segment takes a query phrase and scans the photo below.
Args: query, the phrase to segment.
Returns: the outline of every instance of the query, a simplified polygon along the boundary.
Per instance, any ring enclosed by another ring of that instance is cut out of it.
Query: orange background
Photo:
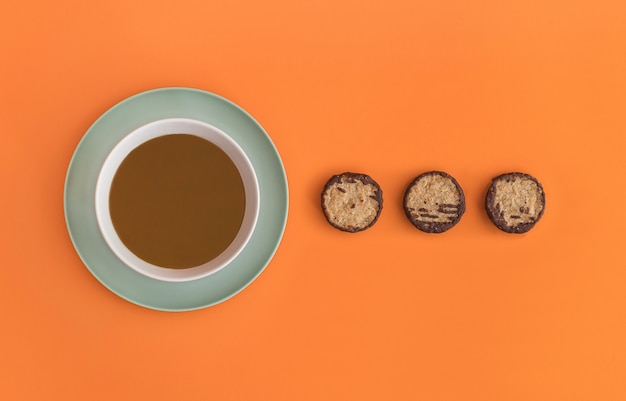
[[[517,1],[256,1],[10,1],[0,4],[1,232],[0,399],[7,400],[207,400],[626,400],[626,259],[624,255],[626,106],[626,2],[605,0]],[[164,86],[188,86],[215,92],[241,105],[263,125],[281,153],[290,184],[289,218],[282,244],[264,273],[241,293],[220,305],[192,312],[168,313],[142,308],[117,297],[98,282],[81,263],[66,232],[62,205],[65,173],[77,143],[94,120],[115,103],[138,92]],[[409,224],[400,208],[403,189],[415,175],[434,168],[449,172],[463,185],[468,209],[458,226],[442,235],[424,235]],[[328,226],[319,209],[319,193],[328,176],[348,170],[370,174],[384,189],[384,210],[376,226],[359,234],[345,234]],[[507,235],[494,228],[483,211],[483,199],[491,177],[516,169],[532,174],[544,184],[548,205],[542,221],[526,236]]]

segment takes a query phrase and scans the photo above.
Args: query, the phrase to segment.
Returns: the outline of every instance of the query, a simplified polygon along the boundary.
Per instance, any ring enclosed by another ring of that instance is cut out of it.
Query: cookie
[[[334,227],[340,230],[353,233],[365,230],[375,224],[381,212],[383,203],[381,188],[372,178],[364,174],[347,172],[331,177],[324,187],[321,198],[321,204],[323,212],[328,222]]]
[[[493,179],[490,187],[487,192],[485,205],[488,216],[499,229],[508,233],[524,233],[532,229],[541,218],[545,209],[545,194],[542,186],[537,179],[527,174],[516,172],[501,175]]]
[[[404,199],[404,208],[406,215],[412,224],[421,231],[428,233],[442,233],[450,229],[458,223],[465,211],[465,200],[463,191],[457,181],[447,173],[438,171],[431,171],[418,176],[410,183],[405,192]]]

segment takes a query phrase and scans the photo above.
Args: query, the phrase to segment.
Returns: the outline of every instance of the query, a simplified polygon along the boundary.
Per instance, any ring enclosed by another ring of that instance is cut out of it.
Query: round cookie
[[[447,173],[438,171],[431,171],[419,175],[410,183],[405,192],[404,199],[404,210],[411,223],[420,230],[429,233],[442,233],[448,230],[458,223],[465,211],[465,200],[463,191],[457,181]]]
[[[490,187],[487,192],[485,205],[488,216],[499,229],[508,233],[524,233],[532,229],[542,216],[545,209],[545,194],[542,186],[537,179],[527,174],[516,172],[501,175],[493,179]]]
[[[368,175],[348,172],[332,176],[326,184],[321,195],[321,204],[325,217],[332,226],[340,230],[353,233],[365,230],[372,226],[377,221],[382,209],[382,191],[379,185]]]

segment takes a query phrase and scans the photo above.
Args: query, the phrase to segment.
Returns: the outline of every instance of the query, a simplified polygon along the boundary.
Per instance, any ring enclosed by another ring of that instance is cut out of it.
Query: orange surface
[[[619,1],[354,1],[350,2],[234,1],[8,1],[0,4],[0,120],[3,132],[0,151],[2,274],[0,280],[0,399],[7,400],[394,400],[626,400],[626,259],[624,255],[626,111],[626,3]],[[137,92],[164,86],[196,87],[226,96],[250,112],[267,130],[282,155],[290,185],[290,210],[285,235],[277,254],[263,274],[239,295],[214,307],[186,313],[157,312],[123,301],[97,282],[78,259],[66,231],[62,206],[65,173],[76,144],[93,121],[113,104]],[[456,177],[466,192],[468,209],[458,226],[443,235],[426,235],[411,227],[399,206],[404,187],[418,172],[442,169]],[[325,222],[319,207],[319,193],[328,176],[348,170],[368,173],[383,186],[385,207],[376,226],[354,236],[334,230]],[[512,170],[528,171],[544,184],[548,205],[542,221],[526,236],[502,234],[488,220],[481,205],[491,177]]]

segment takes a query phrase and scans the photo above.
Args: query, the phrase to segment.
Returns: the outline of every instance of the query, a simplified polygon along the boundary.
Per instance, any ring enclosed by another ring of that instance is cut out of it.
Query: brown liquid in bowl
[[[113,179],[109,197],[110,215],[117,234],[128,249],[144,261],[166,268],[183,269],[197,266],[212,260],[227,248],[238,233],[244,216],[245,196],[242,178],[232,160],[219,147],[204,139],[188,134],[173,134],[156,138],[142,144],[132,151],[120,165]]]

